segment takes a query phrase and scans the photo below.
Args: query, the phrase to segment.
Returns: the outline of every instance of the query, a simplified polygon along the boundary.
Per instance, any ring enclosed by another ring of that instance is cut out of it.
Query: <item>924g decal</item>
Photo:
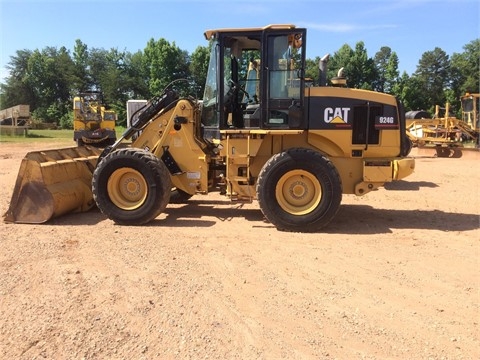
[[[363,101],[359,99],[317,96],[309,99],[309,107],[312,109],[319,109],[314,114],[310,113],[309,116],[310,121],[309,126],[310,129],[342,129],[340,130],[350,129],[358,122],[367,124],[367,116],[372,126],[377,130],[399,129],[399,123],[398,115],[394,106],[385,105],[381,104]]]

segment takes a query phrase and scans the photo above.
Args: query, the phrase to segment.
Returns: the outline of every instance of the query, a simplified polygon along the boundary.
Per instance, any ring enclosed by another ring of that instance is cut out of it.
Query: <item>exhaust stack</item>
[[[327,64],[329,60],[330,56],[330,54],[326,54],[320,59],[319,64],[319,86],[327,86]]]

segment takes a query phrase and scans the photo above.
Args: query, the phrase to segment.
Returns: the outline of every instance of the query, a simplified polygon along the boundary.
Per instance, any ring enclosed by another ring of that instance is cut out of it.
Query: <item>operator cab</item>
[[[212,30],[205,33],[206,38],[211,41],[210,59],[203,100],[202,117],[203,137],[208,140],[220,138],[220,130],[235,129],[299,129],[305,127],[304,95],[305,83],[305,60],[306,30],[297,28],[293,25],[270,25],[264,28]]]
[[[479,115],[480,105],[480,94],[473,94],[467,93],[466,95],[461,97],[462,116],[462,120],[470,126],[474,130],[478,130],[480,127],[480,119]]]

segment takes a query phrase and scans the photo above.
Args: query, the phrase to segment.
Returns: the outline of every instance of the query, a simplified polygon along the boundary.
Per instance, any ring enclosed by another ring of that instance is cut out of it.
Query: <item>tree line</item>
[[[163,38],[156,40],[151,38],[143,50],[132,53],[116,49],[90,48],[80,40],[76,40],[72,53],[64,47],[47,47],[41,50],[19,50],[11,57],[7,67],[9,73],[4,83],[0,83],[0,109],[6,108],[20,104],[29,104],[34,121],[51,123],[55,122],[65,128],[71,128],[73,120],[72,101],[76,94],[89,90],[102,90],[107,105],[118,113],[119,125],[126,125],[126,102],[130,99],[149,99],[158,94],[172,81],[182,79],[188,80],[179,84],[180,92],[202,98],[209,58],[209,46],[199,46],[191,54]],[[423,53],[413,74],[398,71],[399,57],[388,45],[383,47],[372,57],[368,56],[364,43],[360,41],[353,48],[346,44],[331,56],[328,63],[328,79],[335,77],[340,67],[344,69],[348,87],[380,91],[398,96],[407,110],[426,110],[432,112],[435,106],[449,102],[453,111],[460,111],[459,98],[467,92],[480,92],[480,39],[476,39],[463,46],[463,52],[449,55],[439,47]],[[307,60],[306,76],[318,85],[320,57]]]

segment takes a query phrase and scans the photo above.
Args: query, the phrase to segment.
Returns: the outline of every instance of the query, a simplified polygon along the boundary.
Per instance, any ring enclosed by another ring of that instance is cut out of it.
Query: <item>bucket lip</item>
[[[100,148],[93,146],[85,145],[83,146],[76,146],[60,148],[57,148],[42,150],[31,151],[27,152],[24,158],[25,159],[31,160],[39,162],[48,161],[56,161],[66,159],[82,158],[91,157],[96,157],[100,155],[104,148]]]
[[[44,183],[37,181],[28,181],[18,189],[15,189],[10,205],[7,211],[4,215],[4,221],[9,222],[18,223],[39,224],[47,222],[53,216],[54,212],[55,203],[53,195],[49,192]]]
[[[3,217],[5,222],[39,224],[47,222],[51,219],[70,212],[82,212],[91,209],[94,203],[91,188],[91,183],[96,164],[103,149],[92,146],[69,147],[32,151],[28,152],[22,160],[9,206]]]

